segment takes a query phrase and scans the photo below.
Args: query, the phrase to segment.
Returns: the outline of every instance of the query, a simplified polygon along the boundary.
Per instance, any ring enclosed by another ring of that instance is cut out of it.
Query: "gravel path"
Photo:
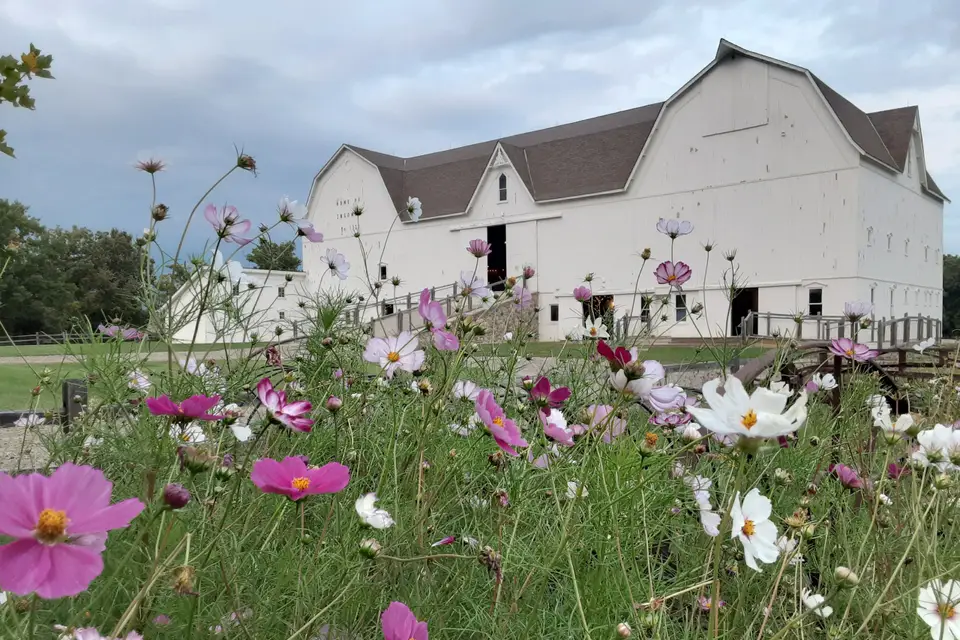
[[[6,365],[27,364],[36,365],[70,363],[76,363],[80,361],[79,357],[68,355],[34,355],[26,357],[9,356],[0,357],[0,365]],[[195,353],[191,355],[195,357],[221,359],[226,354],[223,350]],[[152,352],[146,358],[146,362],[167,362],[168,353],[163,352]],[[241,350],[232,350],[226,353],[232,358],[247,355]],[[186,352],[178,353],[178,357],[184,357]]]

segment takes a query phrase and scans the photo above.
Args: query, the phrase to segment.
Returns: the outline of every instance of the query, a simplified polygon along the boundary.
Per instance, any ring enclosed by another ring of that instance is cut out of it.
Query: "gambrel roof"
[[[485,174],[499,143],[533,199],[539,202],[617,192],[626,189],[649,138],[666,107],[718,63],[732,55],[746,56],[806,74],[814,84],[853,144],[868,158],[892,171],[902,172],[918,107],[909,107],[867,114],[806,69],[745,50],[722,39],[715,59],[666,101],[566,124],[424,155],[402,158],[346,144],[334,156],[349,148],[377,167],[401,219],[406,220],[406,201],[408,196],[416,196],[429,205],[423,208],[423,219],[465,213]],[[928,172],[924,191],[935,198],[946,199]],[[329,162],[314,180],[319,180]]]

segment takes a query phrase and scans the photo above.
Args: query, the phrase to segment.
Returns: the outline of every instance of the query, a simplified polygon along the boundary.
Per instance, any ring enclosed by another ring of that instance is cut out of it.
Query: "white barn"
[[[307,203],[309,220],[327,235],[324,244],[304,244],[303,260],[313,288],[319,286],[325,250],[335,246],[352,263],[350,279],[324,278],[322,286],[363,292],[367,278],[401,278],[400,294],[453,283],[474,261],[464,248],[474,237],[490,240],[495,252],[480,265],[491,281],[518,274],[527,263],[537,268],[531,288],[538,294],[540,339],[563,339],[581,320],[581,307],[571,293],[589,271],[596,274],[592,289],[621,310],[630,310],[643,247],[653,251],[638,284],[640,291],[670,296],[668,335],[731,334],[738,330],[727,317],[723,253],[735,250],[743,289],[733,315],[740,318],[746,311],[838,315],[847,300],[873,301],[875,318],[920,315],[941,318],[944,196],[926,169],[918,107],[913,106],[866,114],[804,68],[754,53],[721,39],[715,59],[664,102],[555,127],[405,159],[344,144],[315,177]],[[670,239],[655,230],[659,217],[690,220],[696,231],[677,241],[675,258],[692,266],[693,276],[680,294],[656,283],[652,270],[670,255]],[[422,219],[413,223],[405,210],[408,195],[423,201]],[[684,316],[699,301],[709,310],[709,326]],[[700,245],[710,240],[716,246],[709,258]],[[357,205],[364,207],[362,217],[352,215]]]

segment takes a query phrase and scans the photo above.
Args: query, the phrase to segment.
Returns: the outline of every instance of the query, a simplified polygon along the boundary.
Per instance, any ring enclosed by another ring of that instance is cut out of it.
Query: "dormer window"
[[[507,178],[505,174],[500,174],[498,182],[499,192],[499,202],[507,202]]]

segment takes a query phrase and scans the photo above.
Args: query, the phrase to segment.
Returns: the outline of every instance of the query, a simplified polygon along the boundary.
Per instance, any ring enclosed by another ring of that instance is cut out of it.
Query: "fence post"
[[[766,323],[767,327],[766,336],[769,336],[768,337],[772,335],[771,324],[771,313],[768,311],[766,314]]]
[[[926,326],[927,332],[926,330],[927,339],[934,337],[933,330],[933,322],[932,317],[928,316],[926,321],[927,327]]]
[[[897,332],[897,321],[892,319],[890,325],[890,346],[893,347],[898,345]]]
[[[39,346],[40,344],[40,334],[41,333],[37,332],[35,334],[35,344]]]
[[[411,295],[409,292],[406,297],[406,307],[409,311],[412,307],[412,300]]]
[[[878,349],[883,349],[884,331],[885,325],[883,317],[878,321],[877,338],[876,340]]]
[[[61,389],[64,427],[65,432],[69,431],[70,424],[79,417],[88,400],[88,389],[86,380],[78,379],[67,379],[63,381]]]
[[[845,323],[841,320],[839,321],[838,322],[838,338],[844,338],[845,336]]]

